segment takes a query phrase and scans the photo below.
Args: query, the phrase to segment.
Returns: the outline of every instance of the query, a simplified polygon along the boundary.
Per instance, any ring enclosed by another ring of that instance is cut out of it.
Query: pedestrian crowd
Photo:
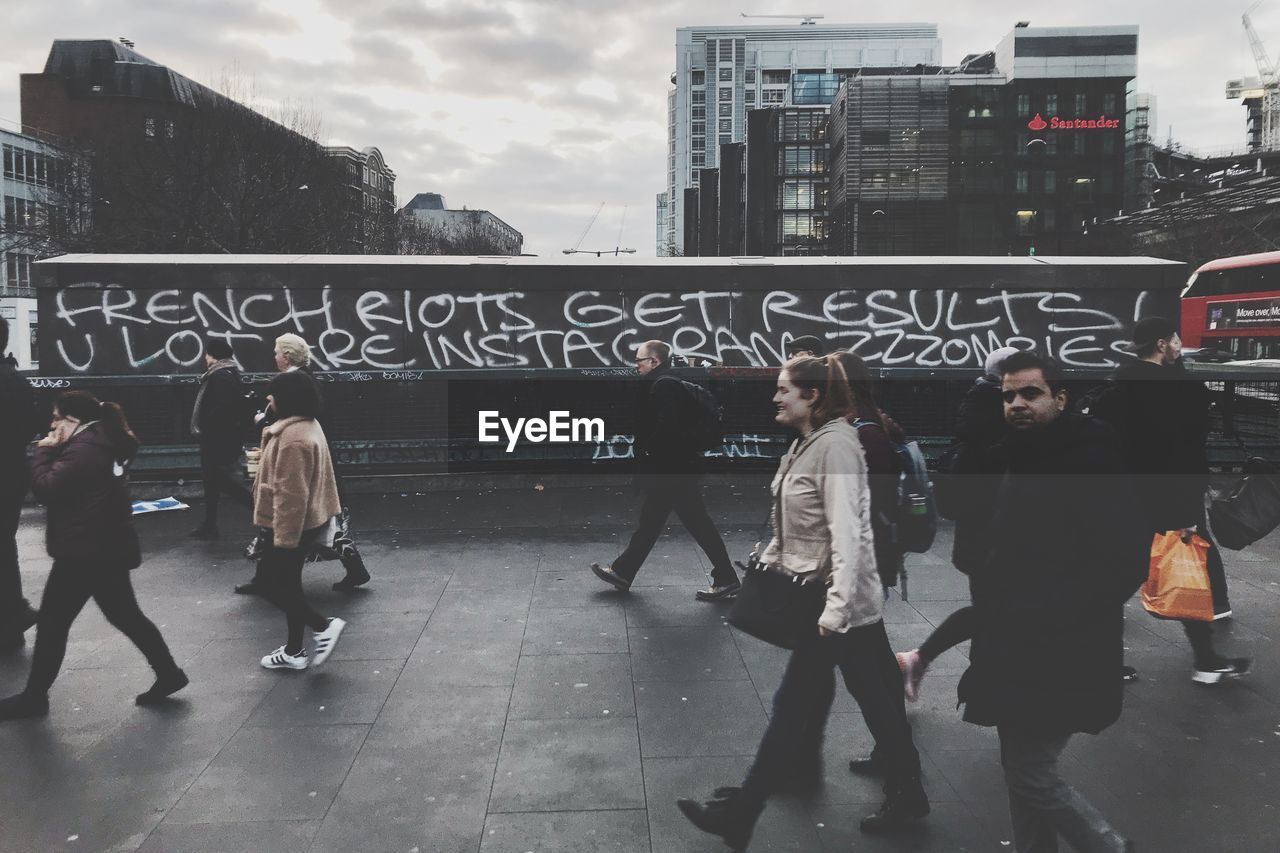
[[[714,397],[674,372],[671,345],[647,341],[636,349],[636,486],[641,497],[636,528],[622,554],[590,571],[620,594],[628,594],[673,511],[713,566],[698,601],[732,601],[730,623],[791,650],[764,735],[744,779],[676,805],[694,825],[742,851],[772,795],[815,787],[822,779],[824,735],[836,692],[836,670],[859,707],[875,748],[848,761],[851,772],[884,779],[884,801],[860,823],[866,833],[895,833],[924,819],[931,811],[905,703],[919,697],[929,665],[950,648],[969,641],[969,664],[957,690],[965,721],[997,730],[1016,852],[1057,851],[1059,838],[1081,851],[1133,851],[1102,813],[1061,778],[1058,761],[1072,736],[1099,733],[1120,719],[1125,681],[1138,676],[1123,660],[1124,605],[1148,578],[1154,545],[1166,536],[1207,541],[1205,565],[1213,606],[1208,618],[1181,620],[1192,651],[1192,680],[1208,686],[1248,674],[1251,661],[1222,654],[1214,644],[1213,623],[1231,615],[1226,578],[1207,515],[1209,403],[1204,385],[1185,374],[1175,324],[1150,316],[1133,329],[1133,356],[1105,384],[1074,401],[1063,373],[1051,359],[1009,347],[992,352],[961,405],[953,443],[939,462],[936,495],[904,502],[903,484],[912,467],[908,437],[876,400],[871,373],[856,352],[825,353],[821,339],[794,338],[774,387],[775,421],[796,436],[771,482],[767,534],[739,575],[703,501],[698,464],[704,436],[717,424]],[[44,716],[75,617],[91,597],[155,670],[155,683],[136,698],[140,706],[161,703],[189,683],[158,630],[138,606],[129,574],[143,561],[132,522],[126,475],[140,445],[120,407],[78,390],[58,395],[50,421],[35,414],[30,388],[9,363],[0,368],[0,468],[0,652],[21,648],[28,628],[37,627],[28,686],[0,703],[0,720]],[[259,661],[267,669],[304,670],[325,662],[347,625],[310,607],[301,581],[304,565],[322,555],[341,560],[346,575],[333,588],[349,592],[371,580],[353,540],[318,383],[303,338],[285,334],[276,343],[276,374],[260,411],[245,394],[239,368],[226,341],[211,338],[190,424],[200,448],[205,516],[193,537],[217,539],[220,496],[252,510],[254,578],[234,591],[260,595],[285,613],[285,642]],[[894,653],[883,620],[890,589],[906,581],[905,551],[928,549],[907,543],[904,527],[936,512],[956,522],[951,562],[968,580],[972,603],[947,617],[919,648]],[[15,540],[20,510],[28,488],[47,509],[47,548],[54,562],[37,611],[23,598]],[[260,459],[251,490],[240,481],[239,466],[248,429],[259,438]],[[29,461],[29,440],[45,432]],[[8,330],[0,320],[0,353]]]

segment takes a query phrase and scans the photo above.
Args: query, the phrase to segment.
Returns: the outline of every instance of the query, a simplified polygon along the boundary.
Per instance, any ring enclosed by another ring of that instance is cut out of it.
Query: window
[[[765,90],[762,94],[762,104],[780,104],[784,102],[785,98],[785,90]]]
[[[1076,133],[1073,139],[1073,152],[1077,155],[1084,155],[1086,152],[1087,137],[1082,133]]]
[[[1045,152],[1046,156],[1055,156],[1058,152],[1058,138],[1059,134],[1055,133],[1047,134],[1046,143],[1046,148]]]
[[[1035,223],[1037,215],[1037,211],[1033,210],[1018,210],[1015,214],[1015,228],[1017,236],[1032,236],[1035,232]]]
[[[693,70],[691,73],[691,85],[697,86],[701,86],[705,84],[705,70]]]
[[[1109,170],[1101,172],[1099,176],[1099,188],[1102,193],[1110,193],[1114,191],[1113,177],[1113,173]]]
[[[755,102],[755,94],[756,94],[754,90],[749,89],[745,91],[745,103],[752,106]]]
[[[8,286],[15,288],[27,288],[31,286],[31,255],[17,252],[6,252],[4,256],[5,264],[5,272]]]
[[[705,120],[706,110],[705,104],[699,106],[695,106],[691,108],[691,116],[693,120]]]
[[[1083,176],[1075,178],[1072,188],[1072,196],[1074,202],[1081,203],[1092,203],[1094,196],[1094,191],[1095,181],[1092,177]]]
[[[691,103],[696,105],[699,104],[705,104],[705,91],[698,90],[691,92]]]
[[[718,80],[722,82],[733,80],[733,69],[729,67],[718,69]]]
[[[1029,94],[1019,94],[1017,97],[1017,115],[1020,117],[1029,117],[1031,109],[1031,100]]]
[[[1117,108],[1117,96],[1113,93],[1104,94],[1103,109],[1103,113],[1110,114],[1116,112]]]
[[[1075,116],[1079,117],[1084,115],[1087,111],[1087,95],[1083,93],[1079,93],[1074,96],[1074,104]]]
[[[1052,209],[1048,209],[1040,212],[1040,216],[1041,221],[1042,231],[1047,232],[1052,232],[1056,230],[1056,210]]]
[[[998,137],[995,129],[960,129],[960,153],[969,155],[994,152],[998,146]]]
[[[9,228],[25,228],[33,224],[35,209],[35,204],[27,199],[10,196],[4,196],[4,223]]]
[[[826,162],[825,149],[820,146],[787,146],[778,151],[780,173],[787,176],[794,175],[819,174],[826,171]]]
[[[863,147],[889,147],[890,133],[886,128],[885,130],[863,130],[861,133],[861,143]]]
[[[1056,192],[1056,172],[1052,171],[1046,171],[1043,176],[1043,191],[1047,194],[1052,194]]]
[[[1017,145],[1016,154],[1019,156],[1027,156],[1029,153],[1030,133],[1020,133],[1017,137]]]
[[[756,73],[755,69],[746,69],[745,74],[745,83],[754,83],[756,78]]]
[[[1015,191],[1018,193],[1027,193],[1029,190],[1029,173],[1023,169],[1015,173]]]
[[[790,70],[765,70],[762,74],[762,81],[765,85],[778,84],[786,84],[790,82]]]
[[[725,103],[732,102],[733,98],[733,89],[730,87],[720,87],[718,94],[718,101],[721,103]]]
[[[723,145],[732,143],[732,138],[730,134],[719,134],[719,144]]]
[[[1102,150],[1103,154],[1114,154],[1116,147],[1116,139],[1114,133],[1107,133],[1103,136],[1102,143]]]
[[[718,129],[720,133],[732,133],[732,119],[728,118],[718,119]]]
[[[154,138],[156,135],[156,119],[153,117],[146,117],[144,120],[144,132],[146,137]]]
[[[705,135],[706,127],[706,121],[693,121],[691,124],[691,134],[696,135]]]
[[[1058,115],[1058,94],[1050,94],[1046,96],[1045,107],[1046,114],[1051,115]]]
[[[691,158],[691,163],[693,167],[702,167],[704,164],[705,152],[700,150],[692,153]]]
[[[777,202],[780,210],[810,210],[815,208],[815,183],[811,180],[786,180],[780,185]]]

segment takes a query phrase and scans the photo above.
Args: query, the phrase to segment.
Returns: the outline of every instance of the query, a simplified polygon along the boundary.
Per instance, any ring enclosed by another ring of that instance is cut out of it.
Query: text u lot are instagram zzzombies
[[[506,452],[511,453],[521,440],[530,443],[569,443],[600,442],[604,440],[605,428],[603,418],[575,418],[567,411],[559,410],[549,412],[547,418],[517,418],[513,421],[500,415],[497,410],[480,410],[478,414],[478,442],[483,443],[500,443],[503,439],[498,433],[499,426],[505,434],[507,441]]]

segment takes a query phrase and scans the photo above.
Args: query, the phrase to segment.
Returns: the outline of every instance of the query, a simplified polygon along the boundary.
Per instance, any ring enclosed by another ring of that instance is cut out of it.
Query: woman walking
[[[855,410],[846,377],[837,357],[802,357],[788,361],[780,374],[774,399],[777,423],[799,430],[801,437],[783,459],[772,484],[773,536],[761,559],[773,570],[803,579],[817,576],[826,584],[825,603],[809,641],[794,650],[774,699],[772,716],[751,768],[740,787],[718,788],[710,801],[679,800],[678,807],[700,829],[719,836],[736,851],[744,849],[768,797],[794,778],[796,769],[820,767],[821,736],[835,695],[834,667],[840,667],[847,688],[856,699],[886,765],[885,801],[878,811],[862,820],[863,832],[891,831],[927,814],[930,806],[920,781],[920,765],[905,712],[900,676],[882,621],[883,593],[875,559],[867,469],[857,432],[848,420]]]
[[[69,391],[57,397],[50,433],[38,443],[32,465],[32,487],[35,497],[47,506],[47,551],[54,560],[41,603],[32,666],[24,692],[0,701],[0,720],[39,717],[48,714],[48,693],[63,663],[70,628],[87,601],[92,597],[109,623],[127,636],[143,653],[157,676],[152,687],[135,698],[138,705],[156,704],[189,684],[187,676],[177,665],[157,627],[139,610],[129,573],[141,563],[139,541],[132,523],[126,472],[140,445],[117,404],[101,402],[85,391]]]
[[[279,419],[262,432],[260,468],[254,484],[254,524],[262,528],[265,548],[259,560],[258,574],[265,585],[261,593],[287,615],[287,643],[261,659],[261,666],[270,669],[306,670],[309,662],[303,636],[305,626],[313,631],[312,665],[320,665],[329,657],[347,623],[339,618],[325,618],[308,605],[302,592],[301,575],[309,547],[318,540],[341,509],[328,443],[317,419],[322,405],[314,379],[302,371],[280,373],[270,381],[268,401]]]

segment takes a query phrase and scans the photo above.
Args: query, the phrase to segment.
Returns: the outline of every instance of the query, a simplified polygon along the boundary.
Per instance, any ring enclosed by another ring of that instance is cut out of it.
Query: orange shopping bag
[[[1154,535],[1151,550],[1149,576],[1141,591],[1142,604],[1149,613],[1164,618],[1199,621],[1212,621],[1215,616],[1207,568],[1208,542],[1194,534],[1188,542],[1183,542],[1177,530]]]

